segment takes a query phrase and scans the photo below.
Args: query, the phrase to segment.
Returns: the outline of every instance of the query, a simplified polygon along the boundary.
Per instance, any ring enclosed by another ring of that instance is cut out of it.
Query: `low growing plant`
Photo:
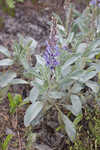
[[[11,140],[13,136],[14,135],[9,134],[6,138],[2,144],[0,140],[0,144],[1,150],[7,150],[8,149],[8,145]]]
[[[10,92],[9,94],[8,92],[8,97],[10,109],[10,113],[13,114],[15,113],[18,106],[23,102],[22,99],[21,95],[17,94],[13,97]]]
[[[30,91],[29,96],[24,100],[30,100],[31,104],[26,111],[24,118],[24,123],[27,128],[30,125],[35,125],[41,120],[43,116],[51,107],[55,107],[58,112],[58,118],[59,122],[64,128],[69,137],[72,142],[75,140],[76,133],[75,124],[78,120],[80,121],[81,119],[77,117],[82,113],[82,104],[86,103],[88,99],[94,99],[98,101],[99,97],[98,96],[100,89],[99,85],[94,79],[100,71],[100,60],[95,57],[96,55],[100,54],[100,37],[99,24],[98,27],[95,23],[97,18],[95,20],[92,15],[91,10],[95,13],[91,7],[87,7],[81,14],[73,8],[72,15],[71,14],[73,21],[68,29],[69,23],[67,20],[66,24],[67,28],[62,25],[62,23],[58,24],[57,22],[57,18],[60,23],[59,17],[55,18],[54,16],[52,19],[50,36],[46,43],[46,49],[44,53],[39,55],[35,55],[37,61],[34,67],[32,67],[31,60],[31,55],[34,54],[34,49],[36,48],[37,42],[31,38],[27,37],[24,39],[21,35],[19,38],[19,42],[14,43],[14,52],[12,55],[7,49],[0,45],[0,52],[4,54],[7,58],[0,60],[0,66],[5,66],[18,65],[18,71],[16,68],[16,73],[14,72],[8,71],[4,73],[1,72],[0,81],[0,88],[2,89],[11,85],[16,84],[30,84],[32,88]],[[75,121],[71,121],[67,114],[68,110],[77,118]],[[94,24],[91,30],[91,20]],[[69,12],[72,8],[72,4],[69,8]],[[24,79],[17,78],[19,76]],[[64,112],[61,110],[65,110]]]

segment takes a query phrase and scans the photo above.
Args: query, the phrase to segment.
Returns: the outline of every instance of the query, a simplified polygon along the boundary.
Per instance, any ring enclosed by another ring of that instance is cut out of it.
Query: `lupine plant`
[[[95,100],[99,103],[100,98],[98,94],[100,90],[99,83],[95,80],[98,80],[98,75],[100,71],[100,60],[95,57],[100,54],[100,24],[97,25],[97,19],[99,18],[93,16],[92,11],[95,15],[93,8],[91,6],[86,8],[81,15],[75,8],[72,9],[72,4],[69,8],[69,11],[73,14],[71,14],[73,22],[72,21],[70,25],[70,29],[65,27],[64,27],[60,19],[56,15],[52,18],[50,35],[46,43],[46,49],[43,53],[39,55],[35,55],[37,61],[34,67],[32,67],[30,59],[32,54],[34,53],[34,49],[36,48],[37,42],[31,38],[26,38],[20,37],[18,42],[14,44],[14,52],[12,55],[7,49],[0,45],[0,52],[4,54],[7,58],[0,61],[0,66],[10,66],[14,64],[19,66],[19,70],[16,70],[17,73],[9,71],[4,73],[0,72],[0,87],[2,91],[4,88],[14,84],[30,84],[32,88],[30,91],[29,96],[24,100],[32,102],[26,111],[24,118],[24,123],[27,128],[30,124],[34,126],[41,121],[44,115],[50,108],[55,107],[58,112],[58,120],[60,125],[63,126],[71,141],[74,142],[76,134],[75,124],[75,120],[82,114],[82,110],[83,104],[89,100],[87,99]],[[74,124],[66,114],[70,111],[75,117]],[[67,19],[66,25],[68,27],[69,23]],[[24,79],[17,78],[18,75]]]

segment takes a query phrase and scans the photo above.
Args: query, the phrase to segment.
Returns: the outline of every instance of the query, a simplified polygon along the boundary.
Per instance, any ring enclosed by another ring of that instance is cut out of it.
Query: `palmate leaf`
[[[43,103],[41,102],[35,102],[35,103],[30,105],[26,111],[24,118],[24,124],[27,128],[29,126],[34,119],[36,119],[36,118],[41,111],[42,111],[43,107]]]

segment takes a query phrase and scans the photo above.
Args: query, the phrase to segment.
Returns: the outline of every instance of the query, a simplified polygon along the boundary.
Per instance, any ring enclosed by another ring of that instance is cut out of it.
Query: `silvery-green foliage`
[[[74,140],[76,136],[76,132],[74,124],[73,125],[72,121],[70,121],[68,117],[62,113],[61,112],[61,117],[64,124],[65,130],[69,137],[72,142],[74,141],[72,140]]]
[[[99,63],[100,65],[100,60],[96,60],[95,56],[100,54],[100,38],[96,36],[92,30],[90,32],[90,22],[92,15],[90,9],[86,8],[82,14],[74,9],[73,12],[73,22],[71,26],[70,31],[66,35],[66,28],[61,24],[57,24],[58,34],[57,32],[58,43],[60,54],[58,58],[60,63],[53,71],[46,65],[45,60],[41,55],[35,55],[37,60],[36,65],[32,67],[29,60],[30,56],[34,53],[37,43],[36,41],[29,37],[23,38],[21,35],[19,38],[19,42],[14,44],[14,52],[12,56],[7,49],[1,46],[0,48],[0,52],[4,54],[8,58],[1,61],[1,66],[5,65],[5,60],[9,66],[10,65],[18,63],[23,67],[21,71],[22,77],[27,77],[28,81],[22,79],[18,79],[16,73],[12,72],[6,72],[4,76],[0,76],[0,87],[3,88],[6,86],[19,83],[24,84],[30,84],[32,88],[30,91],[29,96],[24,100],[29,100],[32,104],[27,108],[24,118],[24,123],[27,128],[30,125],[36,125],[37,122],[39,122],[47,110],[49,110],[52,106],[56,107],[60,115],[60,117],[67,133],[71,141],[74,141],[76,134],[75,126],[71,120],[64,114],[59,110],[61,106],[67,111],[71,111],[73,115],[77,117],[78,115],[82,113],[82,103],[86,97],[83,95],[82,91],[87,87],[92,90],[92,95],[96,95],[100,89],[98,84],[93,79],[100,71]],[[72,45],[70,50],[69,45]],[[91,39],[89,38],[91,34]],[[74,18],[75,15],[75,20]]]
[[[9,87],[10,85],[19,84],[29,84],[29,82],[24,80],[24,79],[17,78],[18,73],[19,74],[22,74],[23,76],[25,69],[29,69],[32,70],[31,66],[32,65],[28,63],[28,57],[32,54],[34,53],[37,43],[38,42],[33,39],[29,37],[23,38],[20,34],[19,36],[19,40],[20,40],[19,42],[15,42],[14,47],[13,45],[14,49],[14,52],[12,53],[6,48],[2,46],[0,46],[0,53],[2,53],[5,57],[4,59],[0,60],[0,67],[5,67],[15,65],[15,66],[17,65],[18,66],[19,64],[19,68],[18,72],[16,68],[16,72],[15,72],[11,70],[3,72],[0,72],[0,91],[2,91],[5,87]],[[22,68],[20,67],[22,64]]]

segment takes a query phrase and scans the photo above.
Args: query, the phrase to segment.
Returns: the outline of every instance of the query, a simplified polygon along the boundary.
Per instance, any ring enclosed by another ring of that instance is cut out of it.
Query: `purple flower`
[[[89,4],[91,5],[95,5],[98,4],[96,5],[100,7],[100,0],[91,0]]]
[[[96,5],[96,0],[91,0],[90,3],[90,5]]]
[[[61,47],[63,48],[63,50],[67,51],[68,49],[68,47],[66,46]]]
[[[47,40],[46,43],[46,51],[45,51],[43,56],[46,62],[46,65],[52,70],[54,70],[56,66],[57,66],[59,65],[59,61],[57,60],[57,56],[61,55],[60,54],[59,49],[57,45],[54,44],[56,43],[51,42],[51,44],[49,40],[49,43]]]
[[[57,22],[56,18],[52,16],[52,22],[51,27],[50,31],[51,29],[50,35],[48,41],[46,41],[46,51],[45,51],[43,56],[46,62],[46,65],[52,70],[54,70],[56,66],[60,65],[59,64],[58,57],[60,55],[59,48],[57,44],[57,39],[58,41],[56,34],[57,36]]]

